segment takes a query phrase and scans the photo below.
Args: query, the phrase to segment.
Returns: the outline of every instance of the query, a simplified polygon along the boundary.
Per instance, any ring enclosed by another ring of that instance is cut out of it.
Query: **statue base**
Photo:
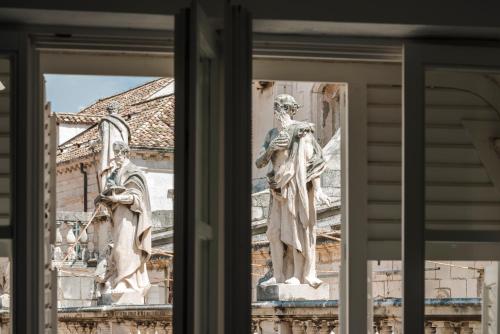
[[[257,285],[257,301],[291,301],[314,300],[329,300],[329,285],[323,282],[319,287],[315,288],[307,284],[300,284],[296,285],[280,283],[279,284],[265,285]]]
[[[98,301],[98,305],[145,305],[145,299],[143,294],[132,289],[123,292],[119,292],[103,293]]]

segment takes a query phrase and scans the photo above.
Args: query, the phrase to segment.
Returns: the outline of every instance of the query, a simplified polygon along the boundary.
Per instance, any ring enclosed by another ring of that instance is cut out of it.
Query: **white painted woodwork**
[[[426,182],[427,228],[466,229],[500,229],[500,194],[494,187],[491,177],[473,141],[464,124],[465,120],[483,121],[490,122],[499,120],[498,111],[499,103],[495,97],[500,91],[500,86],[491,85],[491,79],[480,73],[460,73],[448,71],[428,71],[426,86]],[[401,87],[387,80],[385,84],[369,84],[367,88],[368,104],[368,232],[369,240],[399,240],[401,208]]]
[[[44,171],[43,175],[44,179],[44,216],[43,221],[44,227],[43,231],[44,249],[44,270],[43,274],[44,284],[44,307],[45,315],[44,320],[45,324],[44,329],[46,334],[53,334],[57,332],[57,271],[53,269],[52,262],[52,249],[55,242],[56,218],[56,163],[57,141],[57,133],[56,116],[51,113],[50,103],[46,103],[43,110],[44,116]]]
[[[498,262],[494,262],[485,268],[484,275],[484,280],[482,290],[482,298],[483,296],[482,305],[482,334],[497,334],[500,329],[499,315],[500,309],[498,306],[499,301],[498,286],[500,275]]]

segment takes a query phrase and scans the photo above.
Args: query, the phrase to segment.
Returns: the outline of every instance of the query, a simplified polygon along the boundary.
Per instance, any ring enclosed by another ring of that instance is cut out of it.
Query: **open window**
[[[498,175],[499,159],[497,145],[499,116],[497,102],[499,87],[497,80],[499,67],[498,48],[459,46],[418,43],[406,43],[405,48],[404,76],[405,80],[403,124],[404,128],[403,145],[404,176],[403,181],[403,209],[404,327],[405,333],[421,333],[425,327],[453,328],[458,326],[469,332],[496,333],[498,329],[497,297],[499,240],[498,235],[499,200]],[[469,303],[469,310],[476,310],[467,323],[460,324],[449,322],[436,322],[435,315],[441,303],[434,298],[451,300],[465,293],[463,303]],[[428,293],[432,289],[437,295],[429,298]],[[463,280],[457,280],[457,275],[463,276]]]

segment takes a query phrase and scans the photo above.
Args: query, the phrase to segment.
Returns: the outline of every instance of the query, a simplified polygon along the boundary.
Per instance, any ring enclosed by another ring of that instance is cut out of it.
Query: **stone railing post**
[[[312,320],[308,320],[306,323],[306,334],[317,334],[319,331],[319,326],[317,322],[317,321]]]
[[[148,327],[150,326],[148,326],[144,323],[137,323],[137,334],[148,334]]]
[[[306,330],[305,322],[303,321],[298,320],[294,320],[292,324],[292,334],[306,334],[305,328]]]
[[[173,327],[172,323],[166,323],[164,324],[165,334],[173,334]]]
[[[61,222],[57,220],[56,225],[56,230],[55,235],[56,235],[55,239],[55,243],[53,251],[53,260],[56,261],[61,261],[64,257],[63,253],[61,248],[63,240],[62,235],[60,230]]]
[[[339,334],[340,332],[340,325],[339,320],[335,320],[333,323],[333,330],[334,334]]]
[[[436,325],[436,334],[454,334],[455,331],[450,321],[437,321],[433,323]]]
[[[460,329],[460,334],[473,334],[474,332],[473,328],[469,326],[469,322],[462,322],[460,325],[461,331]]]
[[[259,320],[253,320],[252,323],[252,334],[259,334],[261,333],[260,322]]]
[[[428,322],[425,324],[424,333],[427,334],[434,334],[435,332],[435,327],[434,327],[432,322]]]
[[[329,322],[325,320],[322,320],[319,329],[319,334],[330,334],[333,329],[333,323]]]
[[[74,245],[76,242],[76,237],[74,234],[73,229],[73,225],[78,223],[76,222],[74,223],[66,223],[67,227],[68,225],[68,230],[66,236],[66,242],[67,246],[66,250],[67,254],[67,259],[68,261],[72,261],[76,260],[77,256]]]
[[[392,334],[392,327],[390,323],[389,324],[389,320],[385,319],[380,321],[380,329],[379,333],[382,334]]]

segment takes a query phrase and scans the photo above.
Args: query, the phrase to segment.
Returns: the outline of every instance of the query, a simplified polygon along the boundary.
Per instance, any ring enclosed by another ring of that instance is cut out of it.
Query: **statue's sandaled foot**
[[[273,285],[277,284],[277,281],[275,277],[271,277],[271,278],[267,280],[260,283],[259,285],[264,286]]]
[[[305,282],[309,284],[311,287],[316,288],[320,286],[323,282],[323,281],[316,277],[306,277],[305,280]]]
[[[300,285],[301,283],[299,279],[295,277],[293,277],[291,278],[286,280],[285,283],[285,284],[294,285]]]

